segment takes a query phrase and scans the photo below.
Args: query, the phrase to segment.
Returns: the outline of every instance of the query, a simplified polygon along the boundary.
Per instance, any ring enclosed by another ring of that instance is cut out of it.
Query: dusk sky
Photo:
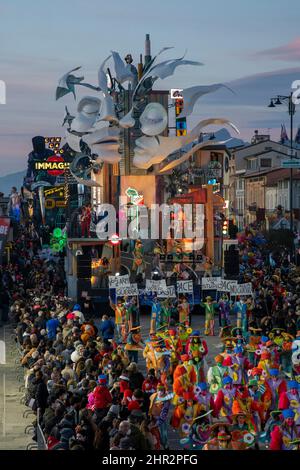
[[[117,50],[123,58],[129,51],[137,64],[140,53],[144,53],[144,37],[150,32],[153,56],[163,46],[175,46],[163,58],[179,57],[187,50],[187,58],[203,62],[203,67],[179,67],[172,78],[156,82],[155,89],[183,88],[195,85],[220,82],[227,83],[235,90],[236,96],[225,90],[217,92],[214,97],[199,101],[192,124],[204,117],[228,117],[240,128],[242,138],[248,140],[256,128],[264,132],[270,127],[273,139],[278,140],[280,124],[284,122],[289,131],[289,119],[284,107],[275,110],[267,108],[269,98],[275,94],[290,94],[292,81],[300,78],[300,15],[299,0],[253,0],[247,3],[240,0],[215,0],[208,2],[197,0],[147,0],[117,0],[110,2],[99,0],[12,0],[8,1],[0,0],[0,79],[7,83],[7,105],[0,105],[0,153],[1,163],[0,174],[4,175],[26,168],[27,153],[31,150],[31,138],[35,135],[65,135],[62,126],[65,103],[71,112],[75,112],[75,104],[71,95],[56,102],[54,96],[58,80],[65,72],[81,64],[85,81],[96,84],[98,67],[111,50]],[[300,105],[295,120],[296,128],[300,121]],[[78,95],[94,94],[84,88]]]

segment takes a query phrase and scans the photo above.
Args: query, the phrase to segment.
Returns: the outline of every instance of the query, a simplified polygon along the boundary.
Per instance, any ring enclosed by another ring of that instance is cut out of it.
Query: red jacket
[[[108,407],[109,407],[112,402],[112,397],[108,389],[105,385],[98,385],[94,390],[93,395],[94,393],[95,403],[95,409],[104,409]]]

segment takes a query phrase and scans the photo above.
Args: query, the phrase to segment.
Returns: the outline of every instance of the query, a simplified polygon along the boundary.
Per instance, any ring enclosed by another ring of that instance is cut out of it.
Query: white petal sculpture
[[[97,121],[118,121],[118,120],[115,113],[115,108],[113,100],[111,96],[109,95],[105,95],[103,100],[102,103],[99,117],[98,117]]]
[[[69,93],[72,92],[74,96],[74,98],[76,98],[75,94],[74,79],[79,83],[80,81],[84,79],[84,77],[77,77],[77,78],[71,73],[78,70],[82,68],[79,66],[74,68],[62,76],[59,80],[58,85],[56,91],[56,100]]]
[[[114,63],[114,66],[116,74],[116,78],[121,84],[127,81],[133,82],[135,79],[135,77],[129,68],[125,65],[118,52],[114,51],[112,51],[111,50]]]
[[[84,96],[79,102],[77,107],[77,111],[76,115],[71,124],[71,130],[78,132],[86,132],[92,127],[96,120],[100,109],[101,104],[101,100],[98,98],[90,96]]]
[[[88,144],[89,146],[98,143],[110,141],[115,141],[117,142],[119,138],[119,129],[116,127],[108,127],[106,124],[106,127],[101,128],[94,131],[90,134],[87,134],[82,137],[82,141]]]
[[[130,128],[134,127],[135,123],[135,119],[132,116],[132,108],[119,122],[119,126],[122,128]]]
[[[143,133],[149,136],[154,136],[162,133],[165,129],[168,123],[168,116],[166,111],[164,107],[159,103],[149,103],[144,110],[140,117],[141,129]]]
[[[232,90],[225,85],[221,84],[214,84],[212,85],[208,85],[194,86],[189,88],[183,89],[182,94],[184,102],[184,106],[183,110],[178,117],[180,118],[189,116],[193,111],[195,104],[198,99],[204,95],[211,93],[223,87],[228,89],[233,92]]]
[[[210,145],[222,145],[227,143],[230,139],[229,140],[223,141],[208,141],[202,142],[196,145],[181,157],[169,163],[158,172],[160,173],[164,173],[174,168],[188,160],[197,150],[203,147],[206,147]]]
[[[70,148],[75,151],[78,152],[80,152],[81,151],[80,146],[80,141],[81,137],[74,134],[66,130],[65,137],[66,137],[66,141]]]
[[[108,94],[107,77],[105,70],[104,72],[104,67],[107,61],[110,59],[111,55],[109,55],[102,63],[99,68],[98,73],[98,81],[99,87],[105,96],[106,95]]]
[[[187,60],[184,60],[181,58],[178,59],[168,60],[160,63],[156,65],[151,68],[147,75],[156,77],[162,79],[166,78],[169,76],[173,75],[174,72],[177,67],[183,65],[190,65],[199,66],[204,65],[204,64],[200,62]]]
[[[238,130],[229,120],[221,118],[210,118],[212,119],[201,120],[192,130],[192,131],[185,136],[168,137],[160,136],[153,138],[142,137],[136,140],[136,145],[134,152],[133,164],[138,168],[143,169],[147,169],[154,164],[160,163],[172,153],[182,148],[196,139],[203,128],[209,125],[228,124],[239,134]]]
[[[84,179],[77,176],[73,173],[71,172],[72,175],[76,181],[80,184],[82,184],[89,187],[103,187],[100,184],[93,180],[89,179]]]
[[[112,164],[119,163],[121,159],[121,155],[117,150],[108,151],[102,153],[102,149],[101,152],[101,154],[96,160],[97,163],[105,162],[106,163]]]

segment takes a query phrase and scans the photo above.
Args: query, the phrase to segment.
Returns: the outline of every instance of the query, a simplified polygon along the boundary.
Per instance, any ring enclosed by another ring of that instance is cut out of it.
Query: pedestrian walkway
[[[31,424],[34,419],[33,414],[27,417],[23,417],[24,410],[28,410],[20,401],[24,392],[21,389],[21,385],[24,385],[24,380],[18,381],[18,369],[15,361],[17,357],[15,342],[12,337],[13,328],[9,326],[3,327],[0,328],[0,340],[5,341],[6,351],[6,364],[0,364],[0,450],[26,450],[27,445],[33,443],[31,436],[24,432],[27,426]]]

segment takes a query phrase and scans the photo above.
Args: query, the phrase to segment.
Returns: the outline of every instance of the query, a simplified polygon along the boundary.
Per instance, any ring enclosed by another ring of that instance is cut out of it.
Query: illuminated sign
[[[44,192],[44,196],[46,197],[54,194],[63,197],[64,195],[64,186],[59,186],[49,189],[45,189]]]
[[[170,92],[171,99],[183,99],[182,93],[183,89],[171,89]]]
[[[56,151],[60,148],[61,138],[62,137],[46,137],[45,140],[45,144],[47,144],[49,149]],[[64,152],[61,148],[61,150],[59,150],[59,153],[63,153]]]
[[[178,117],[181,113],[183,111],[184,103],[183,98],[179,99],[177,98],[175,102],[175,107],[176,127],[176,136],[182,136],[187,135],[187,128],[186,117]]]
[[[38,170],[42,170],[47,171],[49,175],[53,176],[57,176],[62,175],[65,171],[65,170],[69,168],[70,164],[64,160],[62,156],[58,155],[54,155],[49,157],[46,161],[40,162],[42,161],[36,162],[35,163],[35,169]]]

